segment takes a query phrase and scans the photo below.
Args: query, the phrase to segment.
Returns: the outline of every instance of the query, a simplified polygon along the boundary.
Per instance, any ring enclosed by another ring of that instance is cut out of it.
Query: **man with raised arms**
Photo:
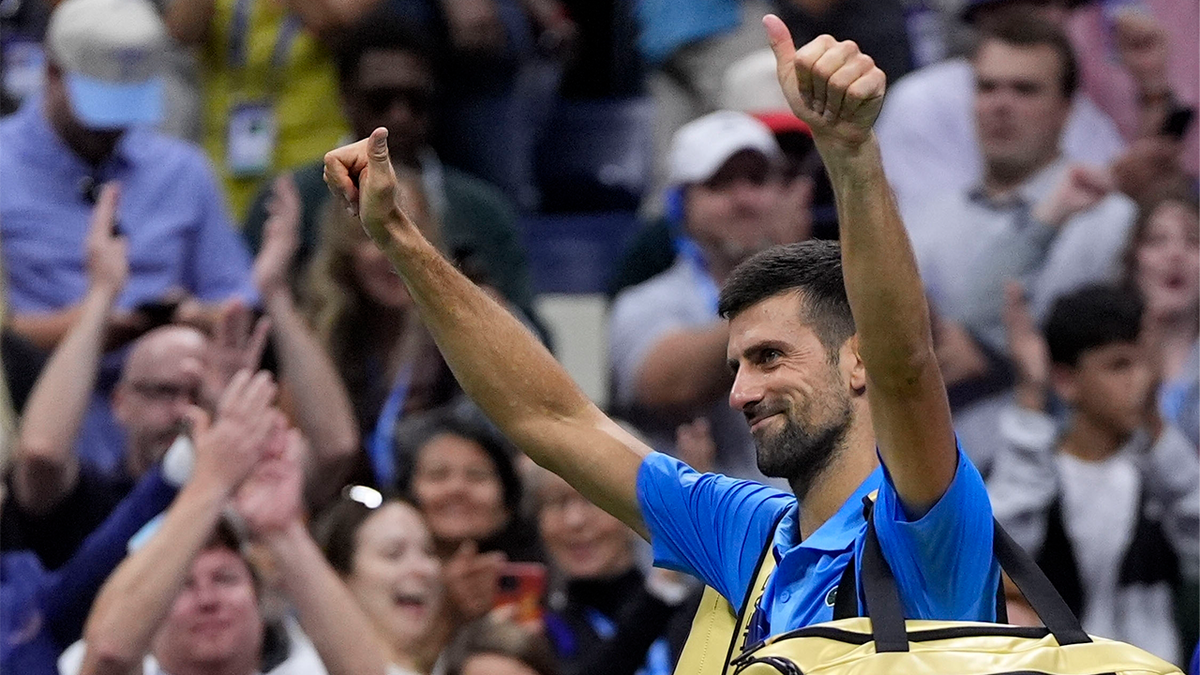
[[[835,589],[853,551],[859,561],[866,529],[861,498],[877,490],[873,522],[909,618],[992,620],[999,572],[992,550],[992,514],[981,477],[956,444],[943,384],[933,352],[927,308],[913,255],[884,175],[872,126],[881,106],[886,77],[855,44],[822,36],[797,50],[781,20],[771,15],[763,20],[777,59],[780,84],[795,114],[809,125],[836,192],[842,244],[810,242],[773,248],[745,261],[728,279],[720,297],[721,314],[729,320],[728,362],[735,375],[729,403],[745,414],[755,439],[760,470],[789,480],[796,497],[757,483],[697,472],[635,440],[593,405],[525,328],[443,259],[402,212],[383,130],[326,155],[326,180],[343,205],[359,215],[365,228],[402,275],[429,328],[464,389],[524,452],[652,541],[656,564],[700,577],[738,608],[764,547],[770,544],[778,563],[751,623],[759,635],[770,635],[830,619]]]

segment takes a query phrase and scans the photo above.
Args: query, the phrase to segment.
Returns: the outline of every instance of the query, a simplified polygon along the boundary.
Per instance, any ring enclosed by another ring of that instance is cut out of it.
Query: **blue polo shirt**
[[[111,157],[95,168],[74,153],[53,131],[44,115],[42,96],[35,96],[0,124],[0,231],[9,307],[14,313],[56,311],[80,301],[86,291],[85,242],[93,206],[81,195],[80,182],[90,178],[102,182],[116,180],[122,184],[117,216],[127,240],[131,275],[117,305],[126,309],[161,298],[171,289],[179,288],[204,301],[219,301],[235,295],[253,304],[258,300],[251,279],[249,253],[227,215],[225,201],[206,158],[197,146],[137,127],[126,132]]]
[[[908,519],[886,469],[881,466],[866,479],[836,513],[816,531],[802,538],[798,526],[798,504],[793,495],[750,481],[697,472],[670,456],[654,452],[644,460],[638,473],[637,493],[644,521],[650,532],[656,565],[696,576],[719,592],[739,610],[763,547],[769,542],[778,566],[767,583],[761,603],[771,635],[833,619],[834,592],[853,551],[860,561],[866,530],[862,498],[877,489],[874,521],[881,548],[893,572],[907,619],[995,621],[995,598],[1000,572],[992,551],[992,512],[982,477],[959,448],[956,475],[943,497],[919,520]]]

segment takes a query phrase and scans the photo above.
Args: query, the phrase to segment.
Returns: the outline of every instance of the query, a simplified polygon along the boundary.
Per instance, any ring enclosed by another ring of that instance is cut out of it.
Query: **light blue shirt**
[[[70,307],[84,296],[88,285],[85,244],[93,206],[81,195],[81,182],[90,179],[121,182],[117,219],[126,240],[130,275],[116,306],[127,310],[159,299],[176,288],[208,303],[237,296],[251,305],[259,300],[252,283],[250,255],[228,216],[225,201],[207,159],[197,146],[137,127],[126,132],[111,157],[95,168],[73,152],[53,131],[44,115],[42,98],[37,95],[0,123],[0,229],[8,306],[15,313],[49,312]],[[81,428],[77,448],[82,459],[108,474],[123,471],[125,440],[110,411],[106,391],[96,391]],[[104,359],[100,379],[101,389],[115,381],[123,353]]]
[[[127,310],[162,297],[177,287],[206,302],[236,296],[255,304],[258,298],[251,281],[249,254],[229,218],[224,201],[208,162],[198,147],[143,128],[130,129],[119,142],[113,156],[94,169],[70,149],[51,128],[43,112],[42,98],[38,95],[0,123],[0,229],[9,306],[16,313],[60,310],[80,300],[86,292],[85,244],[92,207],[81,195],[80,183],[92,176],[99,181],[121,181],[118,221],[128,243],[130,276],[117,305]]]
[[[993,515],[983,479],[959,448],[957,472],[948,490],[923,517],[909,521],[885,468],[875,470],[837,512],[816,531],[802,538],[799,531],[797,499],[792,495],[754,482],[697,472],[674,458],[656,452],[646,457],[639,471],[637,489],[640,507],[651,536],[656,565],[694,575],[720,592],[735,608],[740,608],[760,555],[769,540],[777,565],[760,600],[772,635],[832,619],[835,591],[852,552],[860,562],[866,530],[862,498],[878,489],[874,514],[880,546],[893,572],[907,619],[973,620],[994,621],[999,568],[992,551]]]

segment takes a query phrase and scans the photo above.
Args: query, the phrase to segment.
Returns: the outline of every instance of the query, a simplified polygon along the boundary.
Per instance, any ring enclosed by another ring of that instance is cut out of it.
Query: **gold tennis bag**
[[[707,587],[675,673],[680,675],[1182,675],[1177,667],[1132,645],[1087,635],[1053,586],[1028,555],[995,523],[993,548],[999,562],[1041,618],[1046,627],[1019,627],[1000,623],[905,620],[894,578],[881,550],[868,509],[861,575],[867,617],[855,617],[858,611],[853,557],[838,587],[835,617],[850,616],[776,635],[746,646],[746,623],[775,566],[769,538],[739,614],[713,589]],[[997,616],[1004,618],[1002,595]]]

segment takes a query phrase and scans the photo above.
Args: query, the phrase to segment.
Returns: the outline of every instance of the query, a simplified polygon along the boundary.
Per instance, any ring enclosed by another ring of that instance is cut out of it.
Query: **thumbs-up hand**
[[[389,156],[387,145],[387,129],[380,127],[368,138],[326,153],[324,175],[326,183],[341,205],[359,218],[368,234],[377,245],[385,249],[391,244],[394,237],[418,231],[400,208],[397,178]]]
[[[881,108],[887,77],[853,41],[839,41],[828,35],[822,35],[796,50],[789,31],[778,17],[768,14],[763,21],[777,64],[777,74],[781,88],[794,114],[811,128],[815,140],[831,142],[851,148],[858,146],[870,137],[872,126]]]

